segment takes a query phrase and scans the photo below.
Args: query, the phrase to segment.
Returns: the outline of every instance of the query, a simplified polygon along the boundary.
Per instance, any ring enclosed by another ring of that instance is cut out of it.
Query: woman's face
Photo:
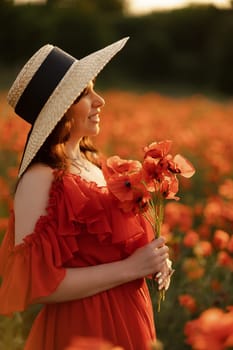
[[[93,82],[90,82],[89,84],[82,94],[81,98],[78,102],[73,104],[66,113],[66,116],[72,121],[72,125],[70,135],[71,139],[73,137],[76,139],[81,138],[84,136],[94,136],[98,134],[100,129],[99,125],[100,121],[100,116],[99,116],[101,108],[103,107],[105,103],[104,99],[95,92]]]

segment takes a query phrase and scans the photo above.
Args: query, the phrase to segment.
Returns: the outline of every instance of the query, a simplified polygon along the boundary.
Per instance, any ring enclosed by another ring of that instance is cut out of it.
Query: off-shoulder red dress
[[[23,311],[40,297],[48,295],[54,291],[65,276],[66,268],[89,266],[116,261],[125,258],[135,250],[153,239],[153,234],[139,215],[135,215],[123,213],[117,206],[106,187],[99,187],[94,183],[87,182],[79,176],[70,173],[65,174],[55,170],[46,215],[40,217],[36,224],[33,232],[26,236],[22,244],[14,246],[14,213],[11,214],[8,230],[1,245],[0,266],[0,274],[2,278],[2,284],[0,290],[0,313],[8,315],[16,311]],[[92,296],[78,300],[44,305],[34,322],[26,344],[25,350],[64,350],[74,336],[96,337],[105,339],[127,350],[146,350],[148,344],[155,338],[155,334],[152,307],[145,279],[138,279]]]

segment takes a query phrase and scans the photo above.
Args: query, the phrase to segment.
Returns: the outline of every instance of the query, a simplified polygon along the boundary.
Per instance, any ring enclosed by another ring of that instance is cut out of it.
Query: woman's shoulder
[[[45,215],[49,197],[49,193],[54,176],[53,173],[53,169],[48,166],[39,163],[31,166],[24,174],[20,180],[17,187],[14,200],[15,222],[15,229],[16,241],[21,241],[24,235],[32,231],[36,222],[41,215]]]
[[[30,193],[36,191],[40,188],[42,192],[47,191],[50,186],[53,180],[53,169],[48,166],[41,163],[36,163],[38,164],[33,164],[23,175],[21,179],[20,179],[18,183],[17,188],[15,195],[15,198],[24,194]]]
[[[34,192],[38,192],[36,193],[40,196],[48,192],[50,187],[53,180],[53,169],[48,166],[41,163],[36,163],[38,164],[33,164],[23,175],[21,179],[19,180],[17,188],[15,195],[15,198],[23,196],[24,199],[28,194],[31,198]]]
[[[47,165],[42,163],[35,163],[28,168],[20,180],[20,182],[28,181],[32,180],[36,178],[38,180],[41,178],[45,179],[47,178],[51,180],[53,176],[53,169]]]

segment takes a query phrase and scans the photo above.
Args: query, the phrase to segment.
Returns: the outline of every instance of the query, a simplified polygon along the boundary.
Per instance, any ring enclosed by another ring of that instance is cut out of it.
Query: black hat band
[[[54,47],[36,72],[28,84],[21,96],[15,108],[15,112],[21,117],[28,122],[33,125],[38,115],[42,109],[48,99],[57,86],[71,66],[76,60],[75,58],[69,55],[62,50],[56,47]]]

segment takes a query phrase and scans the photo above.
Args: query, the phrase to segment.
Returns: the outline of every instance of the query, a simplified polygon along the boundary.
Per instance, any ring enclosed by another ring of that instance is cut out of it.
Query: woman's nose
[[[94,99],[93,103],[95,107],[103,107],[105,105],[105,101],[99,94],[95,92],[94,95]]]

